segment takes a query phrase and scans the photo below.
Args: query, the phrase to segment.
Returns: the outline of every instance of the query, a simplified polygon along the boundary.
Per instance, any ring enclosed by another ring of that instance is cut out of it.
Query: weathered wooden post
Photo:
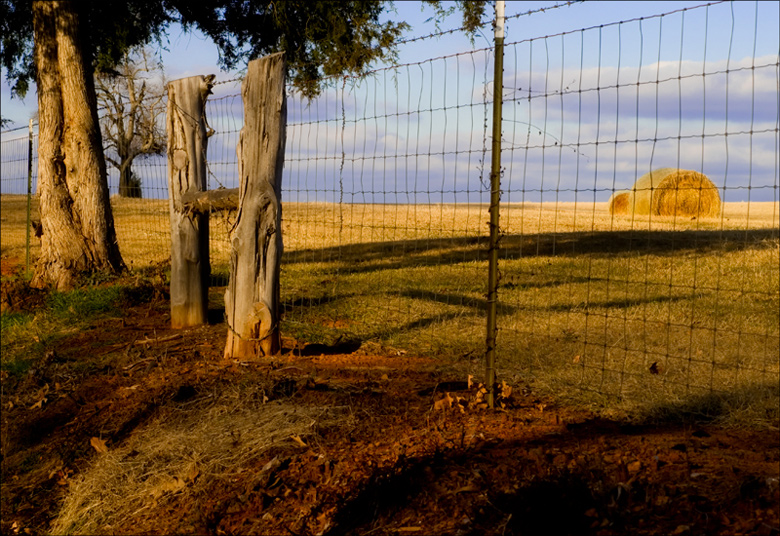
[[[208,287],[210,278],[208,212],[189,212],[182,202],[182,195],[205,190],[207,186],[206,163],[206,152],[208,135],[205,117],[205,101],[211,90],[214,75],[189,77],[173,81],[168,84],[167,125],[167,140],[169,199],[171,230],[171,276],[170,295],[172,328],[179,328],[206,323],[208,308]]]
[[[244,107],[244,123],[237,148],[239,179],[239,205],[237,219],[230,233],[231,251],[230,257],[231,271],[229,284],[225,294],[225,305],[228,328],[225,357],[253,358],[277,354],[281,347],[279,327],[280,308],[279,277],[282,248],[281,223],[281,182],[285,148],[286,116],[285,74],[286,68],[283,52],[250,61],[242,87]]]

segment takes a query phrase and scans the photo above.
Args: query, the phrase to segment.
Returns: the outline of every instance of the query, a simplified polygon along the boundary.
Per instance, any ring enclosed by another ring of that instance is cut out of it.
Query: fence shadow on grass
[[[500,259],[505,260],[547,256],[574,257],[584,255],[602,257],[623,254],[705,254],[723,251],[737,251],[763,247],[777,241],[780,233],[776,228],[755,230],[691,231],[619,231],[552,233],[525,235],[505,235],[500,242]],[[352,273],[366,273],[419,266],[435,266],[487,260],[487,239],[482,237],[445,238],[351,244],[317,249],[308,249],[286,252],[283,259],[285,264],[320,262],[325,258],[350,265],[346,270]]]
[[[685,425],[696,423],[717,423],[727,417],[734,425],[751,427],[757,424],[766,423],[776,428],[780,422],[780,385],[770,380],[747,386],[743,384],[725,391],[702,392],[701,394],[690,394],[682,400],[665,402],[648,407],[640,416],[640,421],[648,424]],[[732,422],[740,416],[740,410],[750,409],[749,416],[744,419],[754,420],[754,422]]]
[[[464,307],[477,311],[486,311],[488,306],[487,300],[483,298],[479,299],[464,295],[451,293],[446,293],[415,289],[400,291],[399,296],[415,299],[424,300],[444,305]],[[498,303],[497,307],[500,314],[510,314],[515,312],[516,308],[506,304]]]

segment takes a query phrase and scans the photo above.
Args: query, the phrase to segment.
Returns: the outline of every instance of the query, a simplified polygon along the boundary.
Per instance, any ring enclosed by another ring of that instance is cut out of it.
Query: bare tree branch
[[[147,154],[160,154],[166,143],[162,121],[165,112],[164,91],[165,78],[161,62],[153,60],[153,53],[147,48],[139,48],[132,51],[116,69],[106,73],[96,73],[96,87],[99,104],[103,110],[101,123],[107,162],[120,172],[119,192],[121,196],[140,196],[140,181],[132,173],[132,163],[137,156]]]

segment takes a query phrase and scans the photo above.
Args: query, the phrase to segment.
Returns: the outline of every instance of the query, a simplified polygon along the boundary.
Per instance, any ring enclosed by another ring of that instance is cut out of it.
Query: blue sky
[[[780,14],[777,2],[733,2],[691,10],[705,2],[584,2],[514,19],[512,15],[557,4],[553,2],[510,2],[506,2],[507,22],[504,91],[503,163],[507,170],[504,184],[510,201],[593,198],[604,202],[612,191],[630,187],[634,180],[652,167],[679,167],[704,171],[722,190],[726,200],[777,200],[778,55],[780,48]],[[399,69],[380,69],[376,75],[343,92],[331,87],[311,106],[291,100],[288,127],[287,199],[332,201],[341,195],[352,201],[382,202],[482,200],[478,173],[485,107],[478,104],[493,100],[488,74],[492,72],[492,32],[489,28],[472,43],[460,32],[400,46]],[[168,50],[162,54],[168,80],[213,72],[221,82],[238,75],[218,71],[216,49],[205,37],[170,29]],[[241,114],[238,83],[216,86],[210,123],[219,131]],[[430,34],[436,30],[429,7],[422,10],[420,2],[397,2],[389,17],[411,24],[410,37]],[[23,101],[11,98],[4,78],[2,85],[2,115],[22,126],[37,107],[34,92]],[[229,162],[214,177],[230,183],[236,138],[234,133],[210,140],[210,159]],[[456,13],[440,24],[441,30],[460,26]],[[313,168],[308,158],[320,153],[326,165]],[[425,110],[414,121],[402,122],[403,114]],[[335,192],[336,175],[342,192]]]

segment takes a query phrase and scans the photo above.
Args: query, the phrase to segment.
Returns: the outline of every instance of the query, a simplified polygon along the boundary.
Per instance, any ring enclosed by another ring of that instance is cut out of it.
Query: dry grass
[[[178,407],[164,407],[153,421],[135,430],[128,440],[104,453],[70,485],[67,496],[51,529],[51,534],[99,534],[114,533],[115,527],[141,515],[150,508],[162,504],[175,502],[176,496],[203,493],[207,486],[240,474],[274,447],[296,445],[290,436],[298,436],[306,441],[319,427],[344,426],[349,420],[341,410],[301,407],[296,405],[276,402],[261,404],[261,392],[245,392],[235,389],[231,392],[200,397]]]
[[[692,400],[704,407],[720,407],[721,419],[743,419],[752,410],[755,422],[778,422],[776,386],[780,380],[777,352],[780,342],[780,219],[778,203],[724,203],[717,217],[688,217],[610,213],[609,203],[507,203],[501,210],[502,241],[499,322],[499,367],[504,376],[518,375],[543,389],[584,402],[639,411],[690,412]],[[475,205],[344,205],[320,203],[288,203],[284,205],[285,254],[282,269],[283,330],[310,342],[328,342],[344,335],[469,364],[481,375],[485,322],[487,206]],[[136,267],[168,257],[167,206],[164,201],[113,200],[122,253]],[[3,255],[24,256],[23,225],[7,206],[23,207],[23,198],[3,197]],[[229,215],[213,214],[212,219],[212,265],[216,271],[227,262]],[[732,397],[727,409],[709,396]]]
[[[671,168],[663,168],[649,172],[638,179],[632,188],[628,200],[627,212],[636,215],[647,215],[681,217],[709,217],[714,218],[720,216],[721,202],[718,190],[708,177],[696,171]]]
[[[533,382],[538,389],[575,400],[661,418],[667,415],[694,415],[735,425],[777,425],[780,332],[780,260],[778,203],[727,203],[717,218],[611,215],[608,204],[525,204],[502,208],[501,287],[499,291],[499,368],[502,375]],[[340,331],[418,353],[471,361],[472,373],[481,374],[485,327],[486,245],[481,238],[486,206],[340,206],[324,205],[297,205],[286,209],[287,254],[283,270],[283,292],[287,304],[287,329],[304,338],[336,338]]]

